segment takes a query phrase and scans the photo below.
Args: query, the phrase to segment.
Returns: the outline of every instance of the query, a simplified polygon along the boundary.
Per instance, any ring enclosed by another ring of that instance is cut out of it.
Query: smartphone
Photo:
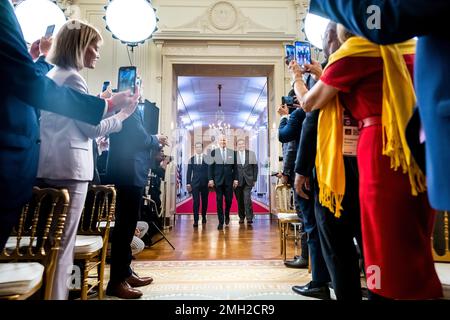
[[[311,45],[309,42],[297,41],[295,43],[295,55],[298,65],[303,66],[306,64],[311,64]]]
[[[282,105],[287,105],[289,107],[293,107],[294,103],[294,97],[288,96],[283,96],[282,99]]]
[[[295,58],[295,46],[293,45],[285,45],[285,50],[286,64],[289,65],[291,61],[293,61]]]
[[[135,94],[137,75],[137,71],[136,67],[132,66],[127,66],[125,67],[120,67],[119,69],[118,84],[118,92],[129,90],[131,91],[131,95]]]
[[[103,84],[102,89],[101,93],[102,91],[102,93],[106,91],[110,85],[111,84],[110,81],[105,81]]]
[[[54,25],[49,25],[46,30],[45,34],[45,38],[49,38],[52,37],[55,29],[55,25],[53,24]]]

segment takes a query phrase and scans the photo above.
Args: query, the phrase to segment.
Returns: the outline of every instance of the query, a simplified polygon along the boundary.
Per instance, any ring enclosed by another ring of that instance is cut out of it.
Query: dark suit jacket
[[[107,183],[123,186],[127,186],[146,187],[148,180],[148,174],[152,163],[151,158],[151,150],[159,148],[159,142],[157,138],[148,134],[145,128],[142,113],[138,109],[127,119],[123,123],[123,127],[121,131],[117,133],[110,134],[110,145],[108,157],[108,162],[106,178]]]
[[[448,87],[450,80],[450,37],[448,31],[448,15],[450,11],[450,0],[399,0],[395,1],[375,0],[311,0],[311,12],[325,16],[342,24],[355,33],[363,36],[376,43],[385,44],[401,42],[419,35],[417,47],[415,70],[416,87],[419,109],[426,136],[426,167],[429,199],[434,208],[440,210],[450,210],[450,145],[449,141],[450,133],[450,91]],[[369,29],[367,23],[367,8],[371,5],[377,5],[381,10],[381,29]],[[433,67],[433,75],[428,77],[431,63]]]
[[[187,185],[191,185],[193,189],[194,188],[208,187],[208,165],[206,159],[204,159],[208,156],[203,154],[203,160],[201,165],[195,164],[195,156],[191,157],[188,164],[187,175]]]
[[[245,150],[245,163],[243,164],[241,163],[238,150],[236,153],[236,159],[237,179],[239,183],[239,186],[242,186],[245,180],[247,185],[252,186],[257,181],[258,173],[258,165],[255,153],[249,150]]]
[[[315,166],[316,153],[317,145],[317,129],[318,121],[320,110],[316,110],[306,114],[306,117],[303,123],[301,135],[295,163],[295,172],[306,177],[310,177]]]
[[[20,206],[29,199],[37,170],[39,147],[39,130],[36,109],[42,109],[60,114],[96,125],[101,121],[105,110],[105,104],[104,100],[82,94],[70,89],[58,87],[54,82],[43,75],[43,70],[33,62],[28,50],[12,7],[7,0],[0,0],[0,100],[0,208],[12,208]]]
[[[289,120],[283,118],[280,122],[278,133],[279,137],[279,141],[282,143],[287,143],[294,140],[298,143],[302,129],[302,124],[304,120],[306,115],[303,109],[297,109],[289,116]]]
[[[227,149],[227,159],[223,159],[219,148],[211,151],[210,162],[211,163],[208,167],[208,180],[213,180],[216,186],[228,185],[232,185],[234,180],[237,180],[236,159],[236,155],[234,150]]]

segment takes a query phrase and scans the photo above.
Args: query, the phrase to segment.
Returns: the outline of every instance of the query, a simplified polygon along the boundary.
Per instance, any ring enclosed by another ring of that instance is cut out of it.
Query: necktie
[[[226,160],[226,150],[224,149],[222,149],[222,157],[224,163]]]

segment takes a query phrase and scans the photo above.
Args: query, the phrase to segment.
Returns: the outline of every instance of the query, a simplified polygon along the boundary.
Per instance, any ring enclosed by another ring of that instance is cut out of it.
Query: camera
[[[283,96],[282,99],[282,105],[287,105],[289,107],[293,107],[294,103],[294,97],[288,96]]]

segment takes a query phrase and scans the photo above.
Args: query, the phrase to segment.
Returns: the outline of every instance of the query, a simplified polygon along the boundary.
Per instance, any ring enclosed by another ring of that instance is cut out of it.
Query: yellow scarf
[[[384,65],[382,109],[383,144],[383,155],[389,156],[391,160],[391,168],[395,170],[401,167],[404,173],[408,173],[413,196],[426,190],[425,177],[411,155],[405,136],[405,130],[408,122],[412,115],[416,100],[413,83],[402,55],[415,53],[415,41],[411,40],[401,44],[384,46],[379,46],[359,37],[352,37],[343,44],[340,49],[330,56],[328,66],[345,57],[381,57]],[[321,109],[319,116],[316,165],[317,176],[320,190],[319,197],[320,202],[338,217],[340,217],[342,208],[341,204],[345,191],[345,170],[343,158],[343,108],[337,95],[328,104]]]

